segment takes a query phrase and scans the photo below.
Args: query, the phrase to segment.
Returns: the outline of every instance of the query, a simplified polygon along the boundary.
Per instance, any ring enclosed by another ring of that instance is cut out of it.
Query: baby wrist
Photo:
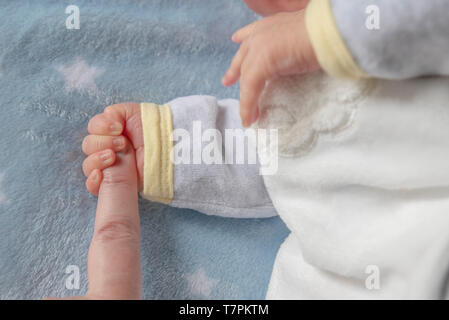
[[[358,65],[346,45],[336,25],[332,10],[331,5],[329,0],[311,0],[306,10],[305,18],[306,28],[318,61],[320,65],[329,75],[342,78],[363,78],[368,76]]]

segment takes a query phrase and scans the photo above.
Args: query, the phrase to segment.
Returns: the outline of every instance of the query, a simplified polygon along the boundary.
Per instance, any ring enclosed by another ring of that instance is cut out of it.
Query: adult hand
[[[134,150],[127,139],[125,150],[117,153],[114,166],[104,169],[103,172],[98,169],[93,170],[90,174],[88,180],[102,180],[99,192],[93,237],[90,246],[88,256],[88,272],[89,288],[86,296],[66,298],[64,299],[141,299],[141,293],[140,234],[140,225],[138,207],[138,194],[136,164]]]

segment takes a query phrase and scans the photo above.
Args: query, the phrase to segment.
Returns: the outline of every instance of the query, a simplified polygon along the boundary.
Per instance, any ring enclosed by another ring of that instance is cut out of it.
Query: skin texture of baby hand
[[[257,13],[263,16],[267,16],[275,14],[281,12],[286,12],[297,11],[302,9],[306,7],[309,1],[310,0],[244,0],[244,1],[248,7]]]
[[[232,85],[240,79],[240,113],[243,126],[248,127],[257,120],[259,115],[258,106],[258,101],[267,80],[281,76],[306,73],[321,69],[316,57],[306,29],[305,20],[305,9],[300,11],[279,13],[254,22],[235,32],[232,37],[232,41],[241,44],[222,80],[223,85],[228,86]]]
[[[144,151],[143,131],[141,121],[140,104],[134,103],[122,103],[109,106],[105,109],[103,113],[95,115],[89,122],[88,127],[89,135],[84,138],[82,145],[83,152],[88,156],[83,163],[83,171],[87,178],[86,185],[88,191],[94,195],[98,195],[99,189],[104,176],[101,171],[115,164],[116,160],[116,153],[126,149],[128,138],[135,153],[137,167],[138,185],[138,191],[142,190],[143,183]]]

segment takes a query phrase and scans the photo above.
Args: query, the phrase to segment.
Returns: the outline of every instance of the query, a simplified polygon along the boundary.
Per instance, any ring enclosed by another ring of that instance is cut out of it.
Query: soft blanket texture
[[[233,31],[256,18],[239,0],[167,1],[136,0],[118,1],[2,1],[0,5],[0,136],[0,298],[40,298],[44,296],[66,296],[84,294],[87,289],[87,251],[93,229],[96,200],[86,192],[81,167],[82,160],[81,141],[86,134],[88,119],[109,104],[127,101],[148,101],[163,103],[179,96],[194,94],[209,94],[223,98],[238,98],[238,88],[222,88],[220,79],[237,47],[229,41]],[[175,209],[141,200],[140,207],[142,227],[142,259],[144,299],[230,298],[264,299],[276,252],[288,231],[278,217],[267,219],[228,219],[204,215],[190,210]],[[66,7],[73,4],[80,8],[80,30],[66,30]],[[80,267],[80,288],[75,290],[66,289],[66,269],[70,264]]]

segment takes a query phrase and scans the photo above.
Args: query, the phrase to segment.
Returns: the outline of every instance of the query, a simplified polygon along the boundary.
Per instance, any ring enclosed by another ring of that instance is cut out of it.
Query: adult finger
[[[137,176],[134,151],[127,147],[128,151],[117,153],[117,161],[115,165],[103,171],[103,181],[100,188],[93,236],[89,250],[88,261],[89,290],[87,297],[101,299],[141,299],[140,239],[140,230],[138,208]]]

